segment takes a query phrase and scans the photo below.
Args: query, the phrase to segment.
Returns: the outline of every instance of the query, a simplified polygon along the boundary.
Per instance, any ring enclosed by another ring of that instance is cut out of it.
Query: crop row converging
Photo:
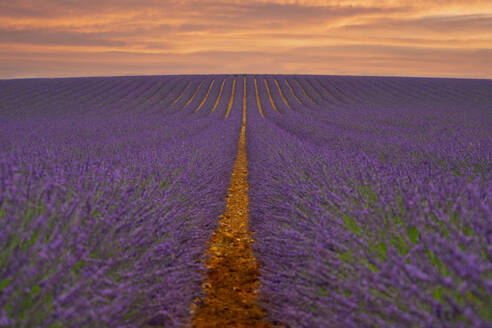
[[[254,232],[254,253],[260,265],[260,303],[270,322],[290,327],[485,327],[492,326],[492,228],[492,80],[282,75],[181,75],[173,76],[0,80],[0,327],[143,327],[147,326],[184,327],[191,322],[190,304],[203,297],[204,251],[223,211],[246,105],[246,145],[248,165],[250,231]]]

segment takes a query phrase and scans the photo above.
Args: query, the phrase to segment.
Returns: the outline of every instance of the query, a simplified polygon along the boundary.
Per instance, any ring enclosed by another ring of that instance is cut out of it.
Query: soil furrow
[[[253,239],[248,227],[248,216],[249,204],[247,174],[248,176],[246,150],[245,146],[246,140],[245,132],[246,126],[246,83],[244,83],[243,104],[243,119],[238,148],[238,152],[233,171],[226,201],[226,210],[220,217],[219,226],[209,242],[210,247],[207,252],[210,257],[206,264],[208,270],[206,282],[202,285],[206,294],[205,301],[192,311],[195,315],[192,321],[193,327],[199,328],[204,327],[273,327],[268,322],[264,321],[265,312],[256,304],[259,284],[259,268],[251,249]]]

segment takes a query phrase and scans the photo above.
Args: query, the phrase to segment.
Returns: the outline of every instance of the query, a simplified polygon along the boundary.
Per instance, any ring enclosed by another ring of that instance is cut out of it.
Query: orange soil
[[[208,98],[209,95],[215,82],[215,79],[213,79],[210,84],[208,90],[206,94],[199,105],[195,110],[195,112],[199,111],[200,109],[205,103]]]
[[[227,110],[225,115],[225,119],[226,117],[227,119],[230,114],[234,100],[234,97],[236,85],[236,77],[234,77],[231,93]]]
[[[204,80],[202,80],[199,84],[197,88],[194,92],[190,99],[187,102],[183,107],[182,109],[184,109],[193,101],[200,89],[204,82]]]
[[[248,211],[249,199],[248,194],[249,186],[247,180],[247,161],[245,145],[245,102],[243,108],[243,123],[239,141],[238,154],[235,162],[227,198],[225,213],[220,216],[219,226],[209,242],[210,247],[206,253],[211,256],[206,263],[208,271],[206,281],[203,285],[206,295],[204,302],[191,310],[195,315],[192,321],[192,327],[200,328],[205,327],[258,327],[265,328],[274,326],[264,320],[265,312],[254,303],[258,295],[259,279],[259,268],[250,246],[253,241],[251,234],[248,229]]]
[[[290,91],[292,95],[300,105],[304,105],[303,104],[299,98],[298,98],[293,89],[288,81],[289,80],[284,80]]]
[[[272,105],[272,106],[277,113],[280,113],[272,97],[268,82],[266,78],[264,78],[264,82],[266,87],[268,96],[270,101]]]
[[[222,94],[225,82],[227,78],[225,77],[222,82],[221,85],[219,93],[215,103],[210,113],[210,114],[214,112],[218,105]]]
[[[190,87],[191,83],[191,82],[192,81],[188,82],[184,89],[182,91],[176,99],[172,102],[170,106],[171,106],[178,102],[184,94],[186,90]]]
[[[293,109],[290,105],[285,97],[279,84],[277,80],[278,79],[274,79],[274,81],[277,87],[281,97],[283,101],[289,109]]]
[[[257,105],[259,112],[260,115],[263,119],[264,117],[264,116],[261,103],[259,96],[259,94],[257,82],[256,77],[254,77],[254,82],[256,97]]]
[[[304,88],[296,78],[294,78],[295,81],[301,89],[305,96],[313,103],[318,104],[306,91]]]

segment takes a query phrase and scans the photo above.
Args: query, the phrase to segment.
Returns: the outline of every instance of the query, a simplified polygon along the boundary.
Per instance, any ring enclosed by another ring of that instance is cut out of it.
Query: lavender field
[[[250,229],[254,234],[252,247],[260,268],[259,302],[271,324],[286,327],[492,327],[492,80],[282,75],[183,75],[167,76],[0,80],[0,327],[185,327],[191,323],[190,304],[203,297],[204,251],[224,209],[243,119],[241,109],[246,108],[246,145],[248,164]]]

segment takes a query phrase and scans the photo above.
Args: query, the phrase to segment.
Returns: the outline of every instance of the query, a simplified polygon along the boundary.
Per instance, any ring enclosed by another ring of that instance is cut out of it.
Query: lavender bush
[[[200,295],[203,269],[201,261],[207,241],[217,225],[217,216],[221,213],[236,151],[241,113],[236,109],[226,121],[216,116],[193,117],[193,107],[183,109],[182,101],[170,106],[171,102],[177,98],[184,81],[195,85],[208,77],[131,77],[125,78],[103,78],[2,81],[1,88],[13,94],[0,102],[0,240],[0,326],[33,327],[68,327],[97,326],[138,327],[148,325],[172,327],[188,324],[191,300]]]
[[[265,121],[254,111],[249,111],[247,131],[251,205],[251,229],[256,232],[256,253],[262,265],[262,301],[272,321],[295,327],[488,327],[492,324],[490,308],[492,291],[492,216],[491,135],[492,81],[447,80],[398,78],[314,77],[276,76],[293,106],[281,115],[270,114]],[[291,86],[300,103],[292,95],[286,83]],[[277,93],[276,103],[283,102]]]
[[[491,327],[490,305],[492,301],[491,138],[492,81],[480,80],[356,77],[284,76],[262,76],[247,76],[247,144],[249,167],[251,229],[255,232],[255,252],[261,266],[261,301],[271,320],[292,327]],[[221,213],[236,151],[241,118],[243,78],[238,75],[231,115],[225,120],[235,76],[122,77],[0,81],[0,326],[32,327],[141,326],[183,327],[189,323],[191,301],[200,295],[204,269],[201,261],[207,243]],[[257,105],[256,88],[264,117],[260,117]]]

